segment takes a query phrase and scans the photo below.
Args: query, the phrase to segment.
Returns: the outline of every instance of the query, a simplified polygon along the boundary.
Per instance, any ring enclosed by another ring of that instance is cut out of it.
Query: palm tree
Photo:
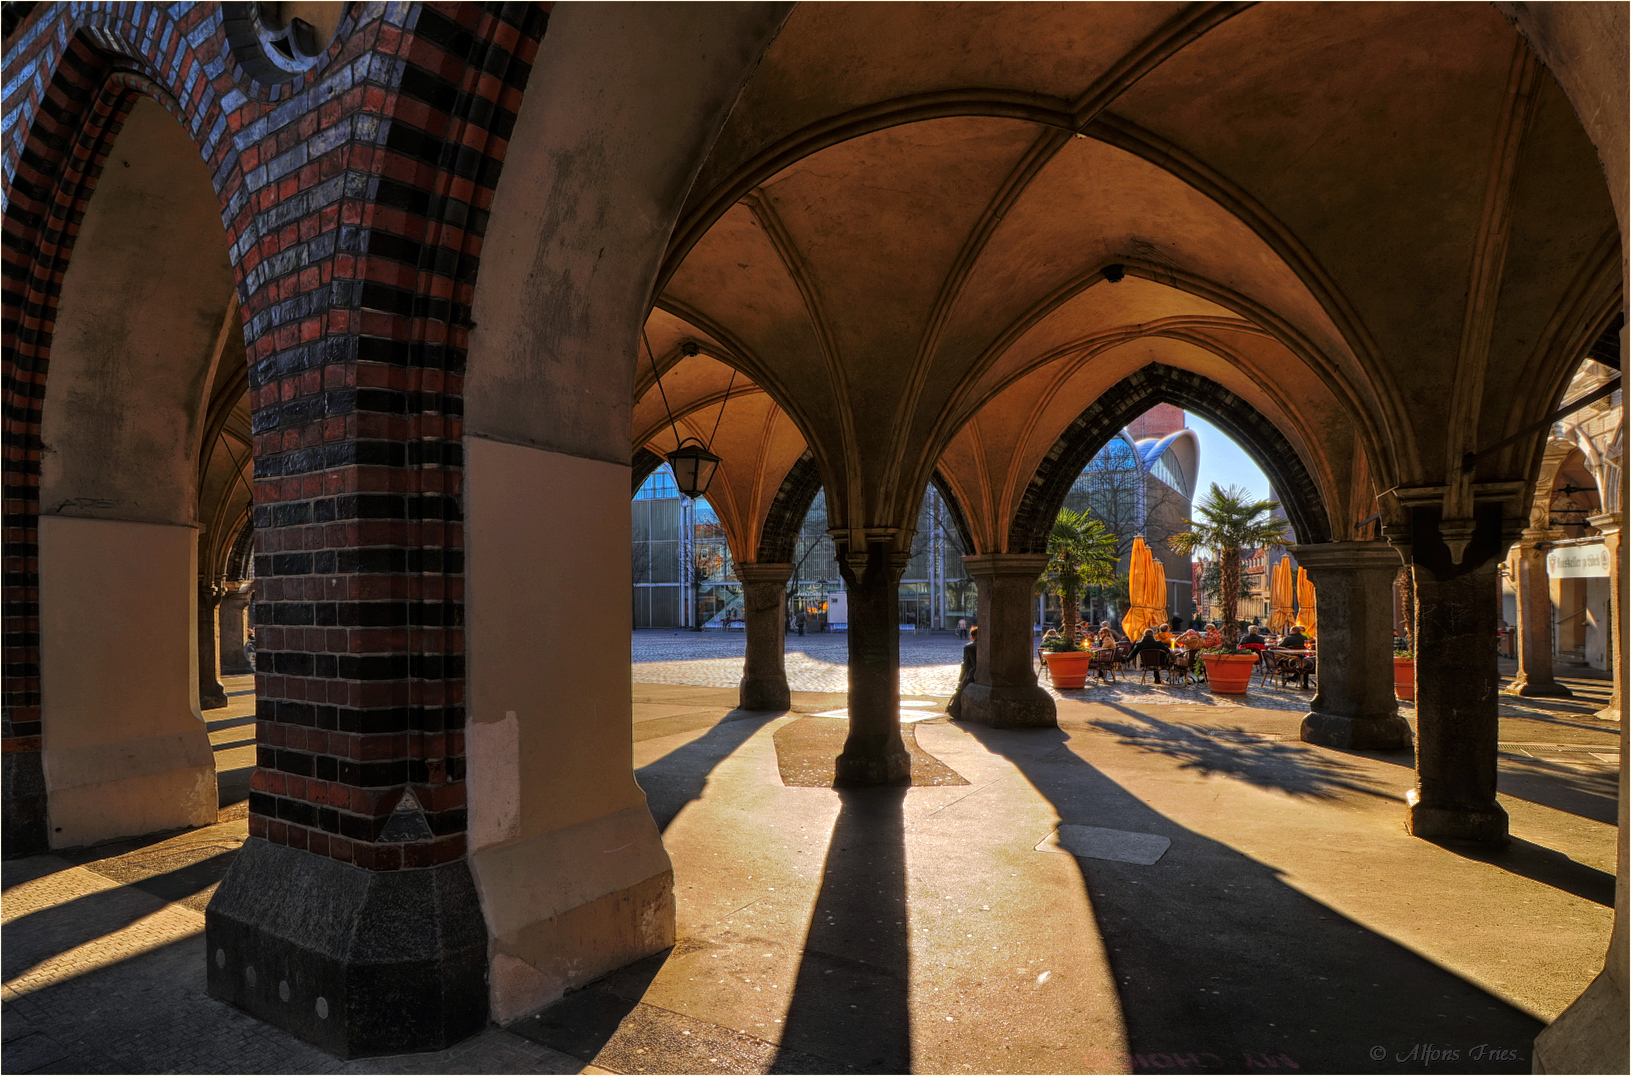
[[[1213,482],[1205,499],[1196,506],[1201,520],[1185,519],[1188,530],[1172,536],[1167,544],[1181,555],[1190,555],[1200,549],[1212,549],[1216,554],[1221,577],[1219,593],[1226,633],[1231,637],[1237,632],[1236,614],[1241,587],[1241,557],[1244,550],[1285,546],[1291,538],[1286,520],[1273,514],[1280,506],[1274,500],[1253,500],[1245,488],[1231,486],[1226,491]]]
[[[1056,594],[1060,601],[1064,628],[1069,639],[1074,640],[1083,588],[1089,585],[1114,583],[1117,560],[1117,538],[1098,521],[1086,513],[1065,509],[1059,513],[1049,537],[1047,547],[1049,563],[1038,585],[1039,590]]]

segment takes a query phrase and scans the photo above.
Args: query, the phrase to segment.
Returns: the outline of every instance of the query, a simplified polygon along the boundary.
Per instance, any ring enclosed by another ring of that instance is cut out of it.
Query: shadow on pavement
[[[1001,731],[970,726],[967,730],[988,749],[1010,760],[1053,806],[1062,822],[1165,836],[1173,843],[1154,865],[1076,858],[1119,989],[1134,1070],[1253,1071],[1272,1068],[1332,1072],[1396,1071],[1424,1061],[1413,1049],[1458,1050],[1459,1059],[1434,1058],[1433,1071],[1528,1072],[1533,1040],[1544,1024],[1487,992],[1292,888],[1276,870],[1171,821],[1071,751],[1064,730]]]
[[[1617,770],[1606,768],[1599,772],[1593,772],[1563,763],[1534,758],[1517,758],[1504,754],[1499,758],[1498,791],[1503,794],[1611,826],[1617,824],[1619,777]]]
[[[1430,842],[1461,857],[1496,866],[1511,873],[1522,876],[1609,908],[1614,906],[1615,875],[1578,862],[1560,852],[1514,837],[1505,848],[1491,848],[1468,842],[1435,840]]]
[[[839,790],[841,803],[779,1043],[645,1003],[642,999],[674,950],[634,963],[560,1000],[540,1013],[507,1026],[508,1031],[603,1068],[630,1073],[682,1072],[891,1073],[911,1071],[903,805],[908,788]]]
[[[1127,715],[1131,721],[1091,720],[1086,724],[1117,736],[1120,744],[1173,758],[1181,769],[1196,771],[1204,776],[1224,774],[1260,787],[1277,789],[1297,797],[1332,798],[1344,791],[1393,800],[1400,797],[1369,782],[1361,769],[1327,753],[1292,742],[1243,729],[1172,723],[1115,703],[1101,703]]]
[[[841,803],[781,1037],[783,1047],[794,1052],[771,1068],[775,1072],[811,1071],[795,1061],[803,1054],[839,1062],[845,1072],[898,1073],[910,1072],[909,959],[903,808],[907,787],[838,790]]]
[[[785,716],[784,712],[747,711],[737,709],[730,712],[701,736],[636,770],[635,775],[660,830],[665,830],[687,804],[701,797],[712,771],[760,729],[772,721]]]
[[[9,920],[0,929],[0,973],[9,982],[35,965],[125,928],[160,909],[165,904],[190,901],[219,882],[236,854],[236,850],[221,852],[167,871],[121,882],[118,886],[83,895]]]

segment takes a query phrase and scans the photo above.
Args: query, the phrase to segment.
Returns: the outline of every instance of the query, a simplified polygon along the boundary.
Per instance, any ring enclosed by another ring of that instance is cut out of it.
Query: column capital
[[[1622,515],[1618,512],[1611,512],[1587,517],[1587,523],[1601,532],[1604,537],[1618,536],[1620,532],[1622,523]]]
[[[790,563],[760,562],[747,563],[737,562],[734,567],[738,579],[745,584],[773,583],[784,584],[790,579],[795,566]]]
[[[1526,547],[1531,547],[1548,542],[1554,542],[1566,537],[1566,533],[1558,528],[1535,528],[1531,527],[1524,530],[1519,538],[1518,545]]]
[[[1387,542],[1339,542],[1289,546],[1289,550],[1300,566],[1308,569],[1312,575],[1323,569],[1365,569],[1395,572],[1407,563],[1398,548]]]
[[[1003,553],[968,554],[961,558],[967,572],[973,577],[1026,576],[1033,580],[1041,575],[1050,559],[1047,554]]]

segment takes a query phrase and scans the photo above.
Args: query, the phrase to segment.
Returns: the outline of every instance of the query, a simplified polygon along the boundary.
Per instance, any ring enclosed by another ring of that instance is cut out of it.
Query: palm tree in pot
[[[1188,530],[1174,535],[1168,541],[1169,547],[1181,555],[1191,555],[1198,550],[1209,549],[1216,553],[1220,576],[1219,597],[1226,634],[1231,642],[1238,633],[1237,613],[1239,596],[1242,590],[1241,569],[1242,554],[1249,550],[1287,545],[1291,537],[1286,519],[1273,515],[1280,505],[1272,500],[1254,500],[1245,488],[1234,486],[1224,489],[1213,483],[1205,499],[1196,506],[1198,519],[1185,519]]]
[[[1114,583],[1117,561],[1117,538],[1107,530],[1101,522],[1086,513],[1065,509],[1057,517],[1047,543],[1048,564],[1038,584],[1039,590],[1057,595],[1060,601],[1065,637],[1074,642],[1082,595],[1087,586]]]

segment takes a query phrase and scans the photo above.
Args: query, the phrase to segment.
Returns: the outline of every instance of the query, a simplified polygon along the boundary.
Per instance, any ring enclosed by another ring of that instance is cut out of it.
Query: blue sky
[[[1200,443],[1198,480],[1196,487],[1196,500],[1202,499],[1213,481],[1226,488],[1232,485],[1242,486],[1260,498],[1268,498],[1270,491],[1269,480],[1245,452],[1226,434],[1193,412],[1187,412],[1186,425],[1196,432]]]

